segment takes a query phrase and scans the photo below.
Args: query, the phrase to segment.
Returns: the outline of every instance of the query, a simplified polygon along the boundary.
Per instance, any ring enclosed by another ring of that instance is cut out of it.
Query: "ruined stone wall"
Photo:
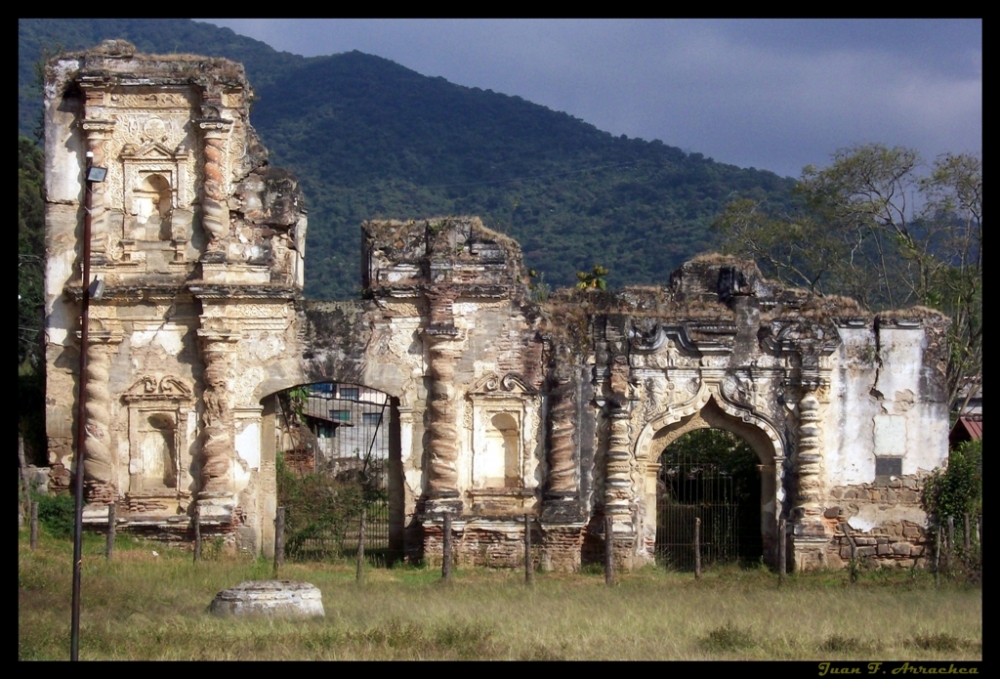
[[[281,436],[273,395],[304,383],[334,381],[358,384],[389,395],[390,545],[413,559],[440,559],[443,516],[454,517],[458,562],[501,567],[522,563],[524,515],[532,516],[540,566],[571,571],[604,553],[604,517],[612,516],[615,558],[628,569],[654,560],[661,453],[680,436],[706,426],[730,431],[751,445],[761,469],[760,527],[766,561],[775,562],[779,519],[789,520],[793,564],[800,569],[843,565],[844,542],[904,565],[921,554],[925,517],[914,499],[920,479],[947,457],[947,417],[943,392],[946,319],[928,309],[872,315],[848,299],[812,296],[762,278],[754,263],[717,255],[698,257],[671,274],[669,285],[616,291],[557,291],[544,303],[534,301],[518,244],[468,216],[363,224],[362,299],[347,303],[301,300],[306,217],[295,177],[269,166],[248,119],[251,90],[238,63],[185,55],[139,56],[129,44],[113,40],[96,49],[57,58],[48,65],[46,85],[46,296],[47,428],[54,479],[68,483],[79,391],[85,152],[109,173],[92,191],[90,279],[104,282],[103,297],[91,300],[86,357],[84,472],[87,522],[100,526],[112,501],[131,528],[187,540],[196,507],[208,533],[255,554],[273,549],[275,457]]]
[[[103,523],[109,502],[119,504],[118,516],[134,528],[188,538],[196,505],[208,533],[217,532],[242,549],[257,553],[273,512],[273,458],[261,459],[261,385],[264,381],[299,381],[296,301],[301,291],[305,218],[296,180],[270,167],[248,119],[251,90],[239,63],[186,55],[140,55],[125,41],[108,41],[96,49],[57,57],[47,65],[45,96],[46,136],[46,293],[47,422],[50,461],[57,470],[72,467],[80,355],[80,312],[86,282],[101,281],[104,294],[89,300],[84,450],[85,522]],[[91,182],[89,281],[83,281],[82,241],[86,221],[84,172],[88,164],[107,170],[104,181]]]

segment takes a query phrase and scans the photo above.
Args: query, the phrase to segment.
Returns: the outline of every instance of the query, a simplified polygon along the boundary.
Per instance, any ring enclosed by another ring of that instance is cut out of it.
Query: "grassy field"
[[[523,573],[480,570],[455,570],[452,585],[444,586],[437,571],[407,567],[367,570],[364,583],[356,583],[352,564],[286,564],[280,577],[311,582],[322,590],[327,618],[310,621],[215,618],[206,610],[216,592],[245,580],[270,578],[270,564],[215,557],[195,564],[188,552],[121,536],[113,562],[103,558],[103,539],[87,536],[82,567],[81,659],[209,659],[213,660],[340,659],[737,660],[982,660],[982,589],[952,582],[936,587],[928,574],[863,573],[853,585],[843,572],[790,577],[780,589],[775,575],[764,570],[715,569],[696,582],[691,575],[651,569],[620,576],[618,587],[606,588],[600,570],[573,575],[537,574],[533,588],[524,586]],[[69,659],[72,544],[43,536],[37,551],[30,552],[23,530],[19,540],[19,659]]]

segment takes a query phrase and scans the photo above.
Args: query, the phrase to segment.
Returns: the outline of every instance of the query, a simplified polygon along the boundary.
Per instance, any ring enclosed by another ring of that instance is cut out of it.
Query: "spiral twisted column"
[[[455,333],[438,331],[434,332],[428,331],[426,337],[430,339],[429,354],[429,453],[429,497],[434,498],[458,498],[457,443],[458,433],[456,411],[454,405],[454,365],[459,353],[454,346]]]
[[[226,146],[229,133],[232,126],[232,121],[219,118],[208,118],[198,120],[199,128],[203,131],[204,143],[204,191],[202,201],[202,223],[214,245],[218,246],[217,242],[229,233],[229,211],[227,203],[226,156]]]
[[[108,231],[106,216],[107,208],[105,204],[106,191],[104,182],[90,182],[91,192],[91,258],[94,263],[103,264],[105,259]],[[105,148],[111,138],[115,127],[115,120],[84,120],[80,124],[86,135],[87,151],[93,154],[91,162],[92,166],[102,168],[108,168],[108,161]]]
[[[574,385],[566,374],[557,375],[555,386],[550,393],[551,407],[549,412],[550,424],[549,436],[548,483],[546,495],[547,499],[560,499],[575,496],[577,491],[577,465],[574,454],[575,450],[573,436],[575,428],[575,412]]]
[[[85,497],[89,504],[108,504],[117,500],[113,479],[113,459],[110,441],[112,396],[109,387],[110,355],[122,338],[107,332],[90,332],[88,339],[84,411],[86,416],[83,466]]]
[[[610,414],[611,422],[608,449],[606,454],[605,499],[605,512],[609,515],[628,515],[630,511],[630,490],[631,484],[630,473],[629,430],[630,414],[627,409],[614,406]]]
[[[798,525],[796,533],[807,537],[815,533],[819,535],[823,534],[821,517],[822,465],[820,414],[820,403],[813,390],[807,390],[799,402],[798,447],[794,458],[797,480],[797,485],[792,512],[793,519]]]
[[[227,375],[231,355],[235,349],[236,335],[230,332],[199,329],[198,334],[202,344],[202,356],[205,363],[203,401],[204,405],[203,422],[202,458],[199,499],[226,495],[231,492],[230,473],[233,456],[233,421],[232,410],[228,402]]]

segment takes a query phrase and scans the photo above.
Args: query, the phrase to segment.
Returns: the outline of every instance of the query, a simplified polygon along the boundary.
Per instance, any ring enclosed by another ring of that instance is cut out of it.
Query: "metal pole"
[[[605,516],[605,581],[608,586],[612,586],[615,584],[613,538],[613,520],[611,516]]]
[[[83,464],[86,427],[85,405],[87,380],[86,376],[89,321],[90,283],[90,260],[92,220],[91,216],[93,188],[89,176],[93,161],[93,152],[87,152],[85,174],[85,202],[84,209],[82,292],[81,332],[79,369],[79,386],[77,402],[77,434],[75,464],[75,521],[72,592],[71,653],[71,661],[77,661],[79,657],[80,601],[82,557],[82,529],[83,483],[84,475]]]

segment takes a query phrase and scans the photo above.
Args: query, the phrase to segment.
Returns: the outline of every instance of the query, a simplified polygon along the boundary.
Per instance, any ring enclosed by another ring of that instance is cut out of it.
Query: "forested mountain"
[[[655,141],[615,137],[583,121],[518,98],[424,76],[385,59],[357,52],[310,58],[283,53],[226,29],[184,20],[93,20],[20,20],[19,25],[19,133],[31,135],[38,123],[42,98],[33,73],[44,51],[85,49],[107,38],[125,38],[147,53],[184,52],[226,57],[243,62],[256,94],[251,120],[271,154],[271,162],[294,171],[302,182],[309,210],[306,279],[306,295],[315,298],[355,297],[359,284],[360,222],[375,218],[416,218],[447,214],[477,214],[489,225],[519,240],[528,265],[543,273],[545,283],[560,286],[576,283],[575,272],[600,264],[610,269],[610,285],[665,283],[676,265],[712,245],[708,225],[732,198],[747,197],[779,204],[787,202],[793,181],[766,171],[729,166]]]

